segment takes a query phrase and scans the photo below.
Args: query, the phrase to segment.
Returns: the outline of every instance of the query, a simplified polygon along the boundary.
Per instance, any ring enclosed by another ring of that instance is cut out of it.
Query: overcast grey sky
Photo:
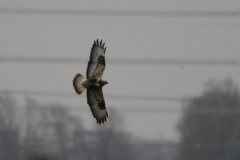
[[[95,123],[86,102],[86,94],[79,96],[75,94],[72,85],[72,80],[76,73],[85,74],[90,51],[93,41],[98,38],[103,40],[107,45],[106,60],[107,66],[103,76],[109,83],[103,90],[107,107],[112,107],[117,109],[124,115],[126,128],[136,135],[149,139],[158,139],[161,132],[166,139],[178,140],[179,136],[176,125],[181,117],[181,102],[160,100],[156,97],[186,97],[200,95],[204,88],[204,83],[213,78],[221,80],[230,76],[236,84],[240,85],[239,65],[166,65],[146,63],[136,64],[120,64],[108,63],[111,59],[172,60],[240,60],[240,47],[239,43],[240,31],[240,16],[146,16],[142,17],[126,16],[102,16],[43,14],[17,14],[9,12],[0,12],[0,57],[76,58],[86,60],[82,63],[10,63],[1,61],[0,66],[1,77],[0,90],[18,90],[49,92],[58,92],[74,95],[69,97],[37,96],[31,96],[43,104],[56,103],[64,104],[74,109],[83,119],[85,127],[90,129]],[[145,1],[141,0],[123,1],[113,1],[109,0],[99,1],[87,1],[73,0],[65,1],[49,0],[45,1],[27,0],[16,1],[10,0],[2,0],[0,9],[32,9],[106,11],[162,11],[207,12],[240,12],[240,1],[206,0],[167,0],[163,1],[159,0]],[[112,96],[119,97],[153,97],[149,100],[144,99],[117,99]],[[21,95],[18,98],[21,102],[25,95]],[[129,111],[123,110],[131,108]]]

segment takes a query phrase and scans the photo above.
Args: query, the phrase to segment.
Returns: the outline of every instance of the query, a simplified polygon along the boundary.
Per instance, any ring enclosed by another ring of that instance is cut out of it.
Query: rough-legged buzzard
[[[108,115],[106,108],[102,90],[102,87],[109,83],[106,81],[102,80],[102,76],[106,65],[105,61],[105,57],[106,47],[104,47],[105,43],[102,43],[102,39],[99,43],[98,38],[94,43],[91,50],[90,59],[88,63],[87,71],[86,76],[87,74],[87,78],[80,74],[78,74],[74,77],[73,81],[73,85],[76,92],[76,93],[80,95],[82,93],[87,89],[87,99],[88,105],[89,105],[92,112],[94,118],[96,118],[98,124],[104,123],[107,119]]]

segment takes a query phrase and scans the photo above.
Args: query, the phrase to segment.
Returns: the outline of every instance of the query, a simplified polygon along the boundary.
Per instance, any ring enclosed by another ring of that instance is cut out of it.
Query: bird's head
[[[104,85],[108,84],[108,82],[103,80],[100,81],[100,82],[104,87]]]

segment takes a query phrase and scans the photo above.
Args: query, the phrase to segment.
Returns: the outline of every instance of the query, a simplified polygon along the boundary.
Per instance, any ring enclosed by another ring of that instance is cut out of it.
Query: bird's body
[[[93,88],[91,89],[98,88],[102,88],[106,83],[107,85],[107,81],[106,81],[99,79],[92,79],[84,81],[82,85],[84,85],[82,86],[88,89]]]
[[[78,74],[74,77],[73,81],[73,85],[75,90],[77,94],[80,94],[87,90],[87,101],[91,109],[93,115],[96,119],[99,124],[103,123],[105,122],[108,115],[106,108],[102,90],[102,87],[109,83],[106,81],[102,80],[102,75],[105,69],[106,64],[105,62],[105,58],[106,46],[104,49],[104,44],[102,44],[102,41],[95,40],[91,50],[90,59],[88,63],[87,72],[87,78],[80,74]]]

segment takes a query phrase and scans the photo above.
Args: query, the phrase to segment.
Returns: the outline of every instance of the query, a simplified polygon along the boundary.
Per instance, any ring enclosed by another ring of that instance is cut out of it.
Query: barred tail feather
[[[87,88],[84,87],[83,84],[87,79],[82,75],[81,74],[77,74],[74,78],[73,81],[73,85],[76,93],[80,95],[80,94],[84,92]]]

